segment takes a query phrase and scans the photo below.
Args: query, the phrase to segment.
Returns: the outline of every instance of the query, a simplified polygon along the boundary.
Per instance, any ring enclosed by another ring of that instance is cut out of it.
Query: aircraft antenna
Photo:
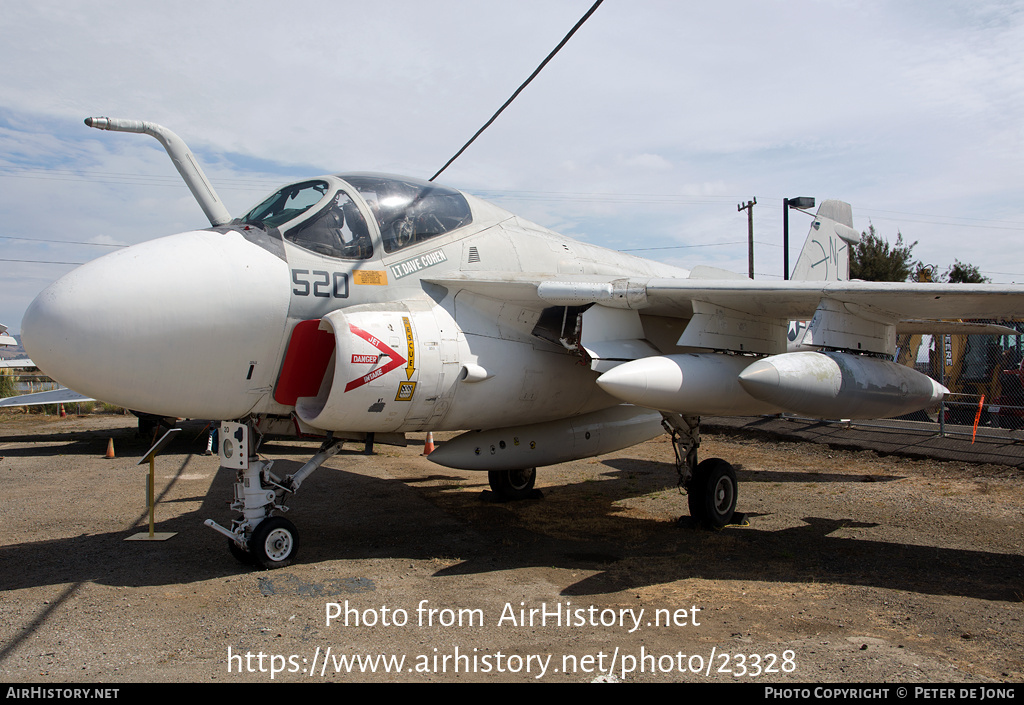
[[[527,79],[519,87],[512,95],[457,153],[448,160],[443,167],[436,172],[428,181],[433,181],[451,165],[497,118],[515,99],[561,49],[581,26],[585,23],[601,4],[604,0],[597,0],[547,57],[541,63]]]

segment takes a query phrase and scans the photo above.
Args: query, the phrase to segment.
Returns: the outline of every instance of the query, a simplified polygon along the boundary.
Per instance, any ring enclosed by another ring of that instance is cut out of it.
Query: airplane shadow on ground
[[[558,567],[590,572],[590,576],[561,588],[564,595],[602,594],[689,578],[799,583],[824,582],[1006,601],[1018,601],[1024,556],[969,550],[911,545],[830,535],[838,529],[871,526],[851,517],[805,516],[803,525],[779,530],[758,529],[756,515],[750,527],[711,532],[695,528],[687,516],[677,522],[624,514],[615,502],[661,491],[675,481],[671,464],[622,459],[606,460],[607,472],[597,481],[583,481],[547,488],[543,499],[506,504],[488,502],[486,473],[474,481],[439,472],[403,480],[383,479],[339,468],[374,462],[357,451],[345,451],[307,479],[287,515],[298,527],[301,539],[300,564],[372,558],[458,561],[436,572],[438,576],[466,575],[532,567]],[[144,529],[146,515],[140,512],[135,528],[0,546],[0,563],[18,567],[0,577],[0,590],[91,582],[119,587],[183,584],[252,571],[229,556],[226,538],[201,524],[208,517],[228,526],[232,514],[226,503],[232,495],[233,471],[218,470],[207,495],[174,497],[171,506],[200,501],[196,510],[158,521],[156,531],[179,531],[176,537],[161,543],[125,542],[125,537]],[[160,459],[176,478],[216,459],[198,457],[206,437],[171,447]],[[858,482],[856,475],[786,473],[785,481]],[[279,460],[273,471],[282,476],[300,467],[297,461]],[[741,481],[758,480],[777,482],[779,478],[740,471]],[[157,485],[168,497],[175,488],[176,479]],[[679,497],[679,514],[686,514],[686,499]]]
[[[614,503],[622,499],[664,489],[676,474],[671,464],[613,458],[604,464],[616,468],[600,481],[565,485],[553,489],[544,501],[554,504],[555,495],[577,495],[550,508],[553,514],[569,503],[586,507],[574,513],[582,525],[568,531],[529,531],[536,515],[509,522],[524,542],[516,553],[519,565],[552,565],[597,571],[591,576],[564,588],[561,594],[577,596],[608,593],[689,578],[806,583],[834,583],[1016,602],[1020,600],[1020,577],[1024,572],[1024,556],[949,548],[923,546],[831,535],[836,531],[879,526],[853,517],[803,516],[804,525],[778,530],[757,529],[757,515],[751,515],[750,527],[729,527],[719,533],[698,528],[689,517],[683,495],[679,502],[681,517],[675,523],[626,517]],[[739,472],[740,483],[753,481],[850,483],[900,479],[896,477],[809,473]],[[451,574],[476,572],[474,561],[470,560],[441,572]],[[557,538],[557,533],[591,537],[595,540]],[[588,531],[587,521],[600,528]]]
[[[52,452],[52,445],[62,444],[58,453],[65,455],[73,455],[101,457],[105,455],[109,439],[114,439],[116,456],[138,458],[152,446],[152,437],[141,437],[134,426],[126,425],[125,427],[99,431],[83,430],[55,431],[51,433],[16,436],[3,436],[4,445],[24,443],[33,445],[19,448],[5,447],[0,451],[0,456],[16,458],[23,457],[36,457],[45,452]],[[194,428],[190,426],[183,430],[190,442],[202,426]],[[130,424],[134,417],[127,417],[126,424]]]

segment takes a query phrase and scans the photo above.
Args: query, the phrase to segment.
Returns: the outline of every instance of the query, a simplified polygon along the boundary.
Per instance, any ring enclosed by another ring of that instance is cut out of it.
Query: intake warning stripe
[[[415,370],[415,357],[414,340],[410,321],[409,317],[403,317],[403,320],[407,343],[408,363],[406,367],[407,380],[410,380]]]
[[[389,358],[389,362],[383,366],[376,369],[367,374],[353,380],[346,385],[344,392],[350,391],[364,385],[377,378],[406,363],[406,359],[401,356],[385,343],[366,331],[354,325],[349,324],[350,331],[368,342]]]

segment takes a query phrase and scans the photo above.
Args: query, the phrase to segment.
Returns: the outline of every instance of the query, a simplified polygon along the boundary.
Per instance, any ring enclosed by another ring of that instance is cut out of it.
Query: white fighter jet
[[[144,242],[89,262],[53,283],[34,300],[22,321],[23,343],[44,372],[83,394],[156,415],[221,420],[220,463],[237,471],[231,528],[205,522],[228,537],[232,554],[268,568],[288,565],[299,547],[296,527],[278,514],[310,473],[339,451],[344,440],[401,443],[409,432],[471,429],[437,448],[428,458],[449,467],[488,471],[493,492],[511,499],[531,496],[537,467],[611,452],[668,432],[673,437],[678,474],[694,520],[713,528],[728,524],[736,506],[737,480],[725,459],[697,460],[700,415],[744,415],[785,412],[835,418],[873,418],[903,414],[936,404],[948,390],[920,373],[892,362],[897,330],[927,328],[924,318],[1005,318],[1024,310],[1024,288],[989,285],[879,284],[848,281],[848,246],[858,238],[847,203],[823,202],[794,271],[799,281],[763,282],[708,268],[682,269],[571,240],[458,190],[413,178],[367,173],[319,176],[284,186],[237,219],[230,216],[182,141],[165,127],[140,121],[89,118],[91,127],[150,134],[162,142],[209,219],[212,227]],[[281,431],[326,436],[320,451],[295,474],[279,478],[256,453],[260,436]],[[787,341],[790,320],[811,321],[797,341]]]

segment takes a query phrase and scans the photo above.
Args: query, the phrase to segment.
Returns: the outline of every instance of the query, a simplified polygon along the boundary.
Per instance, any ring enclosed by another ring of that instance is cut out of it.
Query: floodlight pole
[[[788,280],[790,271],[789,260],[789,223],[788,214],[790,208],[796,208],[802,210],[815,207],[815,199],[812,197],[797,197],[795,198],[784,198],[783,203],[783,237],[784,259],[784,280]]]

